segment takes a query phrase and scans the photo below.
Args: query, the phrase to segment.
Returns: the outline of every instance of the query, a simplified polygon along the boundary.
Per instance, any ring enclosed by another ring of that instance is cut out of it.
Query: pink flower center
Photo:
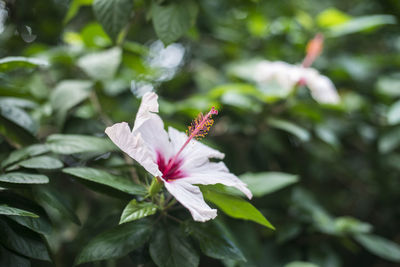
[[[182,163],[182,159],[178,159],[178,157],[183,150],[187,145],[193,138],[200,138],[205,136],[208,132],[213,123],[212,115],[217,115],[218,111],[213,107],[206,115],[200,114],[189,127],[188,133],[190,134],[188,138],[177,153],[171,158],[167,162],[161,154],[157,152],[157,162],[159,169],[162,172],[164,180],[169,181],[184,177],[184,173],[179,169]]]
[[[167,162],[166,160],[161,153],[157,152],[157,162],[159,170],[163,173],[162,177],[167,181],[169,181],[181,178],[185,176],[184,172],[180,169],[180,168],[182,164],[182,160],[176,160],[172,163],[171,167],[167,168],[171,162],[172,158],[170,158]]]

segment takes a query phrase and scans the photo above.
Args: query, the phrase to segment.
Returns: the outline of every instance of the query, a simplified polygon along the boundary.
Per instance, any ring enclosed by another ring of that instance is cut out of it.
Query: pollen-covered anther
[[[211,128],[214,122],[213,118],[212,120],[212,115],[217,115],[218,111],[213,107],[212,108],[205,116],[201,113],[198,115],[196,119],[194,119],[186,132],[189,137],[194,138],[198,140],[205,137],[207,135]]]

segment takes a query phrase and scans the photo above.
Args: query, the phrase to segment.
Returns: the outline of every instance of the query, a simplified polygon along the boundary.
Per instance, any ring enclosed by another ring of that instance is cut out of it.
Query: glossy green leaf
[[[59,154],[63,154],[88,153],[106,153],[112,151],[116,151],[117,148],[109,139],[90,136],[80,135],[71,135],[55,134],[47,137],[47,144],[52,152]]]
[[[10,71],[19,68],[29,68],[41,66],[39,67],[45,67],[49,66],[49,65],[48,61],[41,59],[37,58],[17,57],[8,57],[0,59],[0,71],[4,72],[5,71]]]
[[[218,226],[211,223],[189,223],[187,226],[187,231],[196,239],[200,246],[202,252],[206,255],[210,257],[218,259],[235,260],[244,261],[246,260],[244,256],[238,247],[220,230]]]
[[[207,189],[206,187],[202,187],[202,191],[205,199],[213,203],[225,213],[229,216],[240,219],[250,220],[272,229],[275,229],[273,225],[263,216],[261,212],[256,209],[253,205],[246,201],[238,197]]]
[[[70,206],[62,197],[59,193],[55,191],[51,188],[47,186],[37,187],[33,188],[33,192],[35,200],[43,206],[46,210],[49,209],[54,212],[55,211],[64,217],[76,224],[79,225],[81,224],[79,219],[73,210]]]
[[[158,37],[165,45],[172,43],[177,40],[189,30],[192,25],[194,25],[198,10],[197,4],[195,2],[190,0],[186,0],[178,3],[173,2],[171,3],[160,5],[154,2],[151,10],[153,25],[156,33]]]
[[[5,267],[9,266],[16,267],[30,267],[31,265],[30,261],[28,259],[18,255],[18,254],[11,251],[0,245],[0,266],[4,266]]]
[[[16,216],[8,216],[8,218],[18,223],[19,224],[24,226],[38,233],[45,235],[49,235],[51,232],[53,227],[52,226],[49,220],[49,219],[44,216],[41,216],[37,218],[36,217]]]
[[[117,39],[118,35],[122,30],[129,22],[133,7],[133,0],[93,0],[93,10],[96,17],[104,29],[111,38],[115,40]]]
[[[16,208],[7,206],[8,205],[0,205],[0,214],[3,215],[9,215],[22,216],[33,217],[35,218],[40,217],[39,216],[31,212]]]
[[[121,216],[119,224],[125,223],[136,220],[155,214],[157,211],[158,206],[150,202],[148,202],[138,203],[135,199],[131,201],[130,201],[126,207],[124,209]]]
[[[114,77],[117,70],[121,62],[122,58],[122,51],[120,47],[116,47],[111,49],[99,52],[88,54],[80,58],[77,63],[80,68],[91,78],[95,80],[101,80],[103,81],[110,80]]]
[[[79,264],[87,262],[102,260],[119,258],[125,256],[130,252],[141,247],[150,237],[152,230],[152,222],[145,220],[141,220],[119,225],[107,231],[102,233],[91,240],[83,249],[76,259],[76,264]]]
[[[2,104],[1,106],[0,104],[0,116],[1,116],[20,127],[32,134],[35,134],[37,127],[36,123],[35,122],[30,115],[23,110],[15,106],[10,105],[6,104]]]
[[[183,266],[188,267],[197,267],[199,263],[199,256],[198,254],[184,234],[178,227],[166,225],[161,225],[156,231],[150,243],[150,253],[151,257],[155,263],[159,267],[179,267]]]
[[[63,163],[61,161],[56,158],[48,156],[37,156],[39,157],[35,157],[21,161],[17,165],[21,166],[25,168],[36,169],[58,169],[63,167]]]
[[[11,172],[0,175],[0,182],[10,183],[19,184],[44,184],[49,182],[49,178],[47,176],[39,174],[35,174],[18,172]]]
[[[382,237],[376,235],[366,234],[358,234],[353,237],[365,248],[372,253],[387,260],[396,262],[400,262],[400,245]]]
[[[19,253],[27,257],[41,260],[50,261],[50,256],[46,246],[42,240],[41,240],[40,236],[28,230],[23,229],[22,226],[14,225],[4,221],[0,219],[0,243],[9,249]]]
[[[147,192],[143,186],[135,184],[133,181],[126,177],[124,177],[113,175],[105,171],[92,168],[82,167],[73,167],[69,168],[65,168],[62,170],[63,172],[74,176],[83,179],[91,181],[97,183],[102,184],[127,193],[137,195],[145,195]]]
[[[40,144],[36,144],[20,149],[12,151],[9,156],[1,162],[1,167],[3,168],[13,163],[17,162],[26,158],[30,156],[36,156],[45,153],[49,151],[49,149],[46,145]]]
[[[269,119],[268,120],[268,124],[273,127],[279,129],[283,130],[291,134],[292,134],[301,140],[301,141],[306,142],[310,140],[310,133],[305,129],[291,122],[284,120],[272,118],[271,118]]]
[[[245,183],[253,194],[254,197],[260,197],[274,192],[290,185],[298,181],[298,176],[290,174],[278,172],[265,172],[261,173],[246,173],[240,176],[241,180]]]

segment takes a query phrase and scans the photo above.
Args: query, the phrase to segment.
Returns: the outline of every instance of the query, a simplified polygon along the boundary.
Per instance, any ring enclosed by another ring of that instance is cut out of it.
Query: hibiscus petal
[[[188,171],[189,175],[188,177],[182,178],[187,182],[191,184],[200,184],[205,185],[218,184],[222,184],[228,186],[234,187],[243,192],[250,200],[252,197],[252,192],[248,189],[246,184],[233,174],[229,172],[229,170],[223,162],[214,163],[216,162],[210,162],[206,164]]]
[[[142,101],[137,114],[133,130],[131,131],[135,134],[140,133],[144,141],[151,150],[155,158],[157,153],[161,153],[165,158],[169,158],[172,152],[172,148],[169,140],[168,135],[164,128],[164,124],[161,118],[157,115],[159,106],[158,103],[158,96],[153,92],[148,92],[142,97]]]
[[[148,145],[143,139],[140,133],[136,134],[133,134],[130,129],[128,124],[125,122],[121,122],[123,123],[118,123],[106,128],[105,132],[114,143],[123,151],[138,162],[141,165],[150,173],[155,176],[161,176],[162,174],[159,170],[154,156],[152,150]]]
[[[183,150],[180,155],[180,158],[184,160],[180,168],[184,170],[188,169],[189,170],[198,166],[200,166],[208,162],[209,158],[223,159],[225,155],[219,151],[205,145],[200,142],[195,140],[191,140],[189,144]],[[184,132],[180,132],[172,127],[169,127],[168,132],[173,148],[174,153],[177,153],[182,146],[186,141],[188,137]]]
[[[337,104],[340,102],[340,98],[332,81],[328,77],[321,75],[317,72],[308,72],[306,76],[306,81],[311,93],[312,97],[317,101],[321,103],[332,104]]]
[[[204,200],[202,193],[198,187],[191,184],[185,181],[185,179],[181,179],[171,182],[165,182],[164,184],[168,191],[185,207],[189,210],[194,220],[197,221],[204,222],[213,219],[217,216],[217,210],[210,208]]]

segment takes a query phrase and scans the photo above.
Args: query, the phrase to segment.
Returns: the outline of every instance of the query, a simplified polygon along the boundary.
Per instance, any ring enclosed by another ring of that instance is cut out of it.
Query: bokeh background
[[[251,201],[276,228],[276,232],[248,221],[229,219],[220,212],[219,216],[246,257],[248,262],[221,261],[201,256],[200,266],[281,266],[293,262],[291,266],[320,266],[325,267],[348,266],[396,266],[400,260],[400,149],[400,27],[400,2],[395,0],[334,0],[304,1],[300,0],[268,1],[257,0],[149,1],[130,1],[128,15],[121,14],[120,33],[115,33],[114,24],[105,24],[94,10],[91,0],[16,0],[0,2],[0,58],[21,57],[37,59],[2,61],[0,67],[0,160],[5,160],[11,152],[28,145],[44,143],[51,134],[76,134],[103,137],[105,127],[115,122],[125,121],[132,123],[143,93],[154,90],[160,97],[160,114],[166,123],[184,131],[198,112],[206,112],[213,105],[220,110],[210,135],[202,141],[226,153],[225,163],[235,175],[265,177],[272,191],[255,198]],[[120,214],[130,197],[97,190],[96,186],[79,182],[59,171],[51,171],[50,185],[32,194],[31,188],[1,189],[0,198],[1,203],[10,203],[16,195],[28,198],[34,195],[50,215],[53,231],[46,236],[57,266],[70,266],[86,242],[103,230],[118,223]],[[289,94],[257,83],[237,70],[248,66],[256,60],[283,61],[299,65],[305,56],[307,44],[318,32],[325,36],[323,52],[312,66],[332,80],[340,94],[341,102],[337,105],[321,104],[314,100],[304,85]],[[61,152],[55,155],[67,166],[91,166],[129,171],[119,153],[71,156]],[[178,10],[176,16],[183,20],[183,34],[157,32],[153,4],[169,5]],[[86,266],[135,266],[130,256],[121,259],[86,264]],[[56,195],[78,216],[81,225],[74,224],[74,216],[51,207]],[[48,263],[32,259],[32,266],[44,266]]]

